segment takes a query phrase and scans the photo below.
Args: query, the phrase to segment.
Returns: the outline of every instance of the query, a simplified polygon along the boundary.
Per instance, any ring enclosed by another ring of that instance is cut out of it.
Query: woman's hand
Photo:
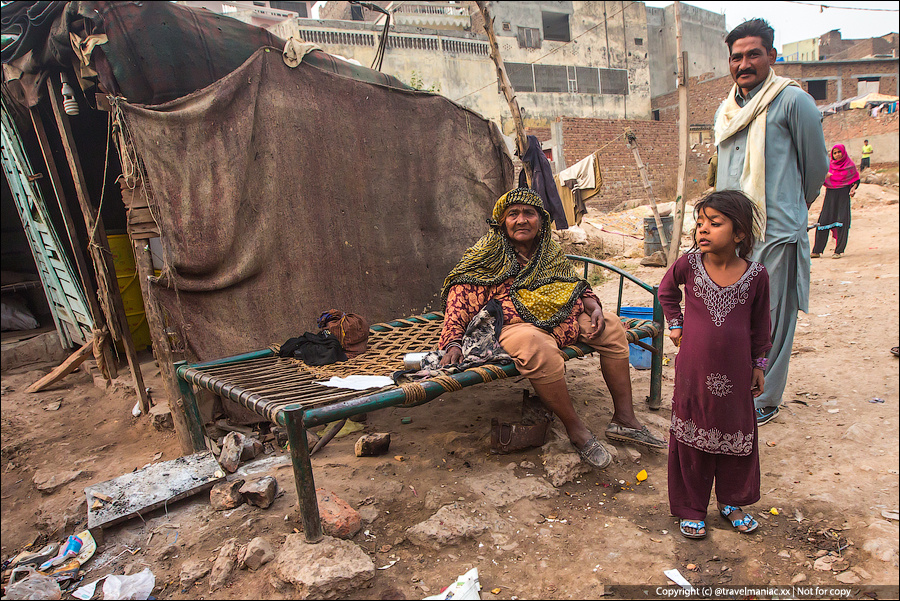
[[[681,328],[674,328],[669,330],[669,335],[670,339],[676,347],[680,347],[680,343],[682,335],[683,329]]]
[[[586,337],[590,340],[594,340],[601,335],[605,328],[605,321],[602,307],[592,298],[582,298],[585,310],[589,312],[591,317],[591,328]]]
[[[764,370],[758,368],[754,368],[752,373],[751,382],[751,391],[754,398],[760,396],[764,391]]]
[[[453,364],[458,364],[462,356],[462,352],[459,346],[454,345],[447,349],[444,354],[440,361],[440,366],[445,366]]]

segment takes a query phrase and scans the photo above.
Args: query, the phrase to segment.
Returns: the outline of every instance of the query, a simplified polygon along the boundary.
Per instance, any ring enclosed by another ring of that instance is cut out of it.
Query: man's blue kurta
[[[765,157],[766,229],[764,242],[757,241],[751,259],[762,263],[769,272],[773,346],[770,352],[764,394],[756,399],[757,408],[780,405],[785,387],[798,310],[808,311],[810,272],[810,249],[807,231],[808,207],[817,197],[828,171],[828,156],[822,128],[822,117],[812,98],[798,86],[788,86],[769,105],[766,117]],[[718,144],[717,190],[739,189],[744,165],[748,127]],[[745,99],[738,90],[736,100],[739,106],[743,106],[762,88],[760,83]]]

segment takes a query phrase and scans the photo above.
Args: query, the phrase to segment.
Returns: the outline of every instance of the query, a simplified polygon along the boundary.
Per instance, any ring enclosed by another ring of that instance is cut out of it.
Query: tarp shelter
[[[39,102],[45,77],[76,64],[88,90],[93,80],[113,96],[112,112],[138,168],[125,178],[147,202],[160,237],[166,266],[162,279],[152,281],[145,301],[162,303],[170,330],[182,339],[189,359],[207,360],[279,343],[314,327],[317,314],[333,307],[362,314],[372,322],[438,308],[441,281],[465,248],[483,234],[492,204],[513,182],[512,162],[495,125],[441,96],[409,89],[394,78],[341,61],[314,49],[293,69],[281,59],[284,42],[265,31],[216,14],[163,2],[69,2],[61,9],[37,1],[18,21],[23,45],[4,55],[5,93],[28,105]],[[165,332],[156,331],[154,342],[171,340]],[[4,34],[9,30],[11,17],[4,8]]]

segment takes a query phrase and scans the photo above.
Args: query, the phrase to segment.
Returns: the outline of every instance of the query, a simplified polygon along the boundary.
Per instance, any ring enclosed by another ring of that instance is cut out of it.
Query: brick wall
[[[880,75],[879,91],[884,94],[897,95],[897,61],[876,59],[835,63],[827,61],[802,63],[796,62],[778,63],[774,68],[777,74],[799,81],[804,89],[808,90],[808,83],[803,79],[830,78],[826,80],[826,99],[817,101],[817,105],[831,104],[838,100],[838,79],[832,79],[839,76],[841,84],[841,95],[843,99],[851,98],[857,95],[857,74]],[[689,80],[689,123],[693,125],[709,125],[713,123],[715,111],[733,84],[730,76],[710,79],[700,76]],[[659,120],[664,121],[676,121],[678,112],[678,99],[677,92],[667,94],[651,99],[651,110],[659,110]]]
[[[646,166],[653,190],[657,202],[668,202],[674,200],[678,161],[678,137],[674,122],[634,120],[618,120],[562,118],[562,125],[565,157],[568,165],[572,165],[600,148],[600,168],[603,180],[601,192],[587,203],[589,208],[600,212],[607,212],[622,202],[635,200],[646,201],[647,197],[632,151],[627,147],[624,137],[625,129],[631,129],[635,135],[642,160]],[[705,151],[705,145],[692,154],[689,164],[689,180],[693,185],[694,173],[701,170],[704,188],[707,156],[701,159],[697,153]],[[692,197],[692,188],[697,186],[688,186],[688,198]]]

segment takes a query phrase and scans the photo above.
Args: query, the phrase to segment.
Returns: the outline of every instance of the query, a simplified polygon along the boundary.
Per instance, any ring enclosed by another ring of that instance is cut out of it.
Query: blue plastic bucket
[[[653,353],[634,344],[629,344],[629,361],[631,365],[637,369],[644,370],[651,368]],[[626,307],[622,306],[618,315],[623,318],[630,318],[648,320],[653,320],[653,309],[644,307]],[[649,341],[652,337],[645,337]]]

